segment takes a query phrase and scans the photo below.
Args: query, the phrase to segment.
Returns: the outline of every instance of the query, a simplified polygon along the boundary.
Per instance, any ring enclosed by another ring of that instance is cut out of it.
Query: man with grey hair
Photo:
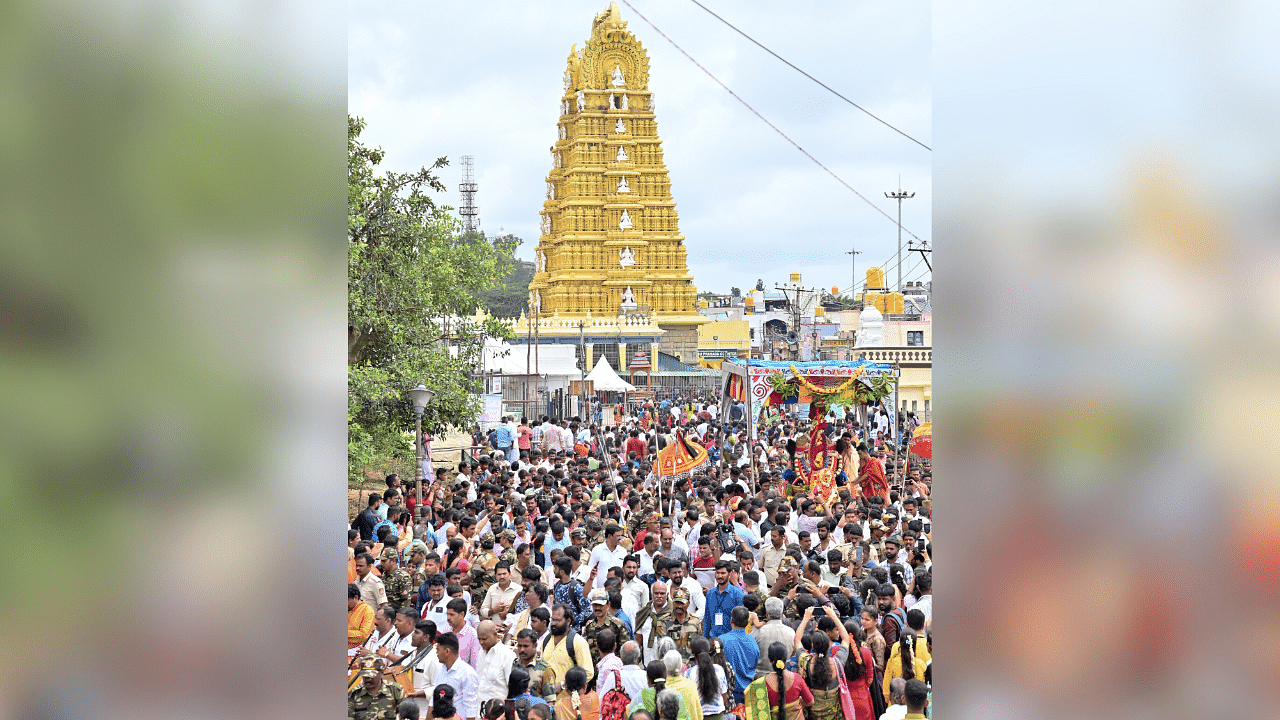
[[[784,604],[782,599],[777,597],[769,597],[765,603],[764,610],[768,619],[764,626],[755,629],[751,634],[755,639],[760,649],[760,654],[756,666],[756,679],[774,671],[768,663],[768,647],[775,642],[782,642],[787,649],[795,646],[795,631],[782,621]]]
[[[646,663],[661,658],[661,653],[655,652],[656,641],[667,634],[673,611],[673,605],[670,601],[667,582],[659,580],[651,587],[651,600],[638,611],[634,622],[635,638],[639,643]]]
[[[879,720],[901,720],[906,716],[908,709],[906,703],[905,694],[906,680],[900,677],[890,680],[890,700],[892,704],[888,707],[885,713],[881,714]]]
[[[620,649],[619,656],[623,664],[620,674],[622,682],[622,688],[632,700],[640,697],[640,693],[648,686],[647,675],[644,667],[640,666],[641,652],[640,646],[634,641],[627,641]]]

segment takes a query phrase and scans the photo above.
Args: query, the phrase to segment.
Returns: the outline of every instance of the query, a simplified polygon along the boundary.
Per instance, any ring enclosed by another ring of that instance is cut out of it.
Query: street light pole
[[[852,283],[850,291],[851,296],[856,294],[857,279],[856,270],[856,255],[861,253],[860,251],[856,251],[856,246],[851,246],[851,250],[844,254],[851,254],[851,263]]]
[[[422,422],[423,413],[427,404],[434,395],[434,391],[427,388],[420,382],[418,386],[408,392],[413,402],[416,417],[415,424],[417,442],[416,443],[415,454],[417,461],[417,468],[415,486],[415,525],[422,520],[423,513],[422,488],[425,472],[425,444],[423,439]]]
[[[907,193],[901,190],[899,181],[899,189],[895,192],[886,192],[885,197],[898,200],[898,241],[897,264],[897,292],[902,293],[902,235],[901,216],[902,200],[914,197],[915,192]]]

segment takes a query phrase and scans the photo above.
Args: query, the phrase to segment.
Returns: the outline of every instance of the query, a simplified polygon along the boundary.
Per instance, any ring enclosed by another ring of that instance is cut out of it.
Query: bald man
[[[506,699],[508,690],[508,678],[516,658],[515,652],[508,646],[500,641],[501,634],[496,624],[490,620],[483,620],[478,624],[476,632],[481,650],[478,660],[477,671],[479,677],[478,698],[481,708],[481,718],[486,716],[487,704],[495,700],[499,705]]]

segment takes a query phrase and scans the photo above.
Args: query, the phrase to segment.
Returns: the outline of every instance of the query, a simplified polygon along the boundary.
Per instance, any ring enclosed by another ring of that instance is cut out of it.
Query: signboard
[[[484,428],[492,427],[500,422],[502,412],[501,408],[502,402],[502,395],[499,393],[495,394],[485,394],[481,396],[482,408],[478,421]]]
[[[576,380],[570,380],[570,395],[580,396],[582,393],[582,385],[584,381]],[[585,381],[586,387],[586,394],[590,395],[594,394],[594,381]]]

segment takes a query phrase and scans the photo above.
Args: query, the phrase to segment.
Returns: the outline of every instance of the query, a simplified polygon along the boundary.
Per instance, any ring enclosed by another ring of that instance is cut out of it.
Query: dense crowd
[[[840,412],[812,418],[770,408],[749,440],[740,405],[721,409],[704,399],[673,395],[631,409],[593,405],[590,420],[508,419],[476,440],[483,446],[423,485],[422,518],[415,520],[413,489],[393,474],[353,520],[348,535],[349,716],[357,719],[428,718],[442,720],[727,720],[864,720],[929,717],[932,601],[931,466],[913,455],[905,468],[889,437],[909,437],[916,419],[903,416],[894,436],[885,412]],[[840,460],[833,488],[806,485],[797,469],[809,442],[828,443]],[[658,479],[658,454],[672,446],[699,461],[688,473]]]

